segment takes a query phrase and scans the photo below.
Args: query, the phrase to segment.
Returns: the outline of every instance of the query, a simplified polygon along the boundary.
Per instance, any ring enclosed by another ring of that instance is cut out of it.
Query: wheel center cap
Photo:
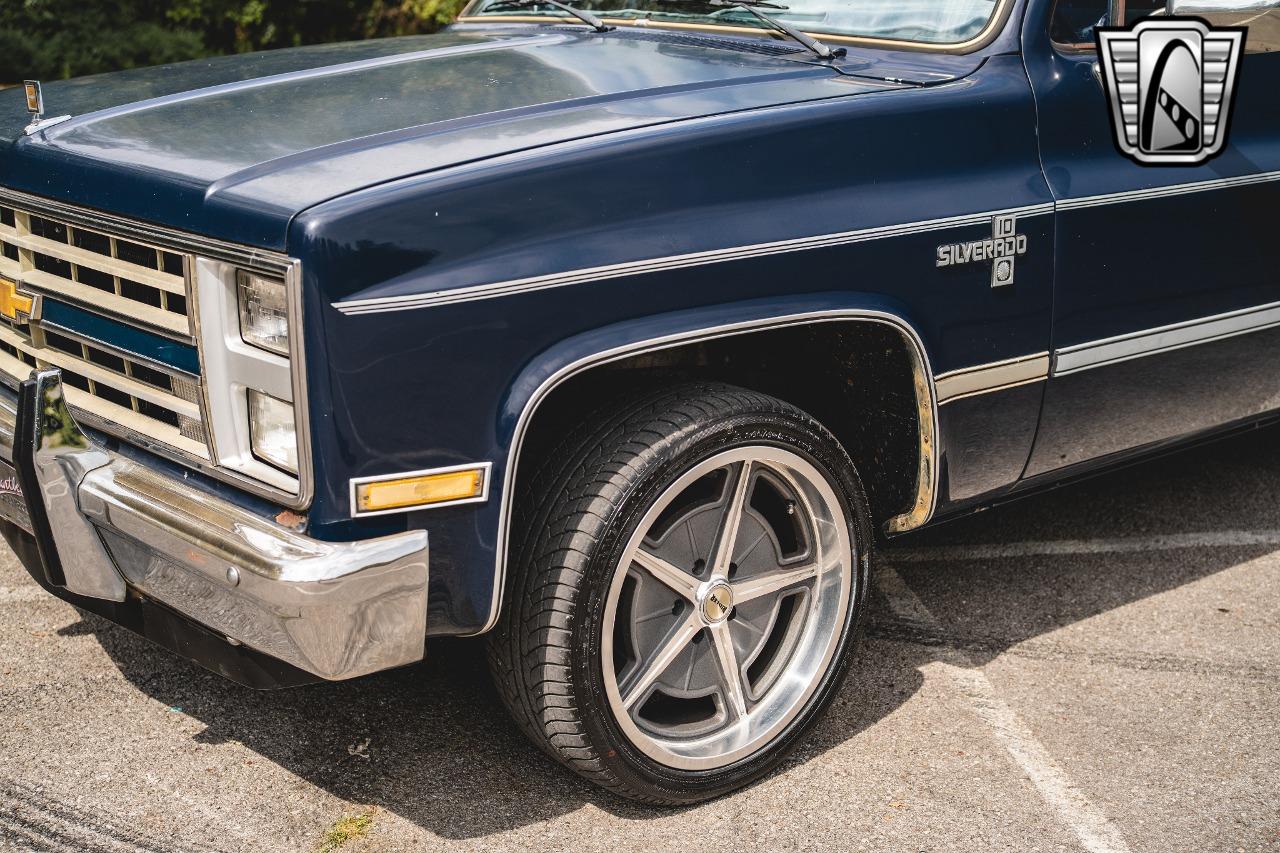
[[[713,624],[723,621],[729,614],[733,607],[733,593],[731,588],[726,582],[719,582],[710,586],[702,596],[700,607],[702,617],[708,624]]]

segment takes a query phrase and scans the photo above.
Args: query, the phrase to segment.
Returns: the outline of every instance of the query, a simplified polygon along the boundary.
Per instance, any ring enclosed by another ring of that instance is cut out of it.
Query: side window
[[[1051,21],[1050,36],[1054,43],[1065,47],[1084,48],[1092,46],[1094,42],[1093,28],[1106,22],[1109,6],[1105,0],[1059,0],[1055,6]]]
[[[1248,40],[1245,47],[1247,53],[1280,52],[1280,0],[1261,0],[1245,10],[1233,11],[1226,8],[1211,10],[1201,1],[1193,3],[1196,15],[1207,19],[1210,24],[1220,26],[1248,26]],[[1050,24],[1050,38],[1059,48],[1073,50],[1095,50],[1093,27],[1106,23],[1113,4],[1105,0],[1057,0]],[[1166,14],[1167,0],[1118,0],[1115,4],[1117,16],[1129,25],[1149,16]],[[1175,14],[1180,14],[1175,1]]]
[[[1107,24],[1112,4],[1104,0],[1060,0],[1055,5],[1050,28],[1051,40],[1060,47],[1082,50],[1090,50],[1095,48],[1094,26]],[[1124,0],[1115,4],[1119,18],[1123,18],[1126,25],[1155,14],[1163,14],[1166,7],[1166,0]]]

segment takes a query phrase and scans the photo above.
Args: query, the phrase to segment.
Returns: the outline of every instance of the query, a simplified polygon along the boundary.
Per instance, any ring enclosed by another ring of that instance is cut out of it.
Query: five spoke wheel
[[[664,764],[691,769],[720,766],[752,752],[792,719],[814,689],[841,634],[851,592],[853,553],[834,493],[822,475],[802,456],[775,447],[749,447],[723,452],[693,468],[667,489],[639,526],[617,570],[606,607],[604,664],[607,690],[622,727],[638,747]]]
[[[556,463],[543,466],[519,489],[507,608],[488,645],[495,681],[512,716],[534,742],[579,774],[613,791],[646,803],[684,804],[702,801],[746,785],[776,767],[833,700],[853,662],[870,566],[871,519],[858,471],[837,439],[812,416],[784,401],[758,392],[710,381],[678,382],[637,395],[628,390],[565,433],[549,432],[541,440],[557,442]]]

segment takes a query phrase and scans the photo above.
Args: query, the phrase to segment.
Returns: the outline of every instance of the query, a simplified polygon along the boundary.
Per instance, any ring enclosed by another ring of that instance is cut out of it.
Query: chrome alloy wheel
[[[799,714],[822,681],[841,639],[853,597],[856,560],[843,508],[827,478],[810,462],[789,450],[768,446],[749,446],[722,452],[695,466],[669,486],[641,520],[616,568],[605,604],[601,649],[605,688],[613,715],[629,740],[652,760],[675,769],[700,770],[725,766],[765,748]]]

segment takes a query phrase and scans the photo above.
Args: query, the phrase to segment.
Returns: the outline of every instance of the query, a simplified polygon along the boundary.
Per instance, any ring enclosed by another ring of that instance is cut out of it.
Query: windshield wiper
[[[760,7],[779,10],[785,10],[790,7],[766,0],[658,0],[665,3],[682,4],[709,5],[714,7],[737,8],[747,12],[761,20],[774,29],[790,37],[825,60],[842,57],[848,53],[844,47],[832,48],[796,29],[760,11]]]
[[[832,48],[796,29],[760,11],[759,7],[784,10],[789,7],[764,0],[705,0],[709,5],[719,7],[738,8],[748,12],[775,29],[785,34],[800,43],[823,59],[832,59],[844,56],[847,52],[845,48]]]
[[[558,0],[496,0],[485,6],[483,11],[495,8],[521,8],[545,5],[557,8],[575,17],[590,26],[597,32],[608,32],[614,30],[613,26],[605,24],[602,20],[588,12],[575,8]]]

